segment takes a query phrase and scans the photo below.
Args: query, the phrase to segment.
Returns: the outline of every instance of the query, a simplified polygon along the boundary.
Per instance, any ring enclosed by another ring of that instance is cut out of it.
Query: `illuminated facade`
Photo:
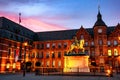
[[[100,72],[104,71],[107,68],[111,66],[114,68],[112,69],[118,69],[120,66],[120,56],[119,58],[120,52],[120,24],[119,24],[115,26],[107,26],[102,19],[102,15],[98,11],[97,20],[92,28],[87,28],[85,29],[82,25],[80,29],[76,29],[59,31],[41,32],[34,32],[14,22],[3,17],[0,17],[0,72],[13,71],[17,71],[22,70],[22,64],[25,56],[25,61],[27,66],[27,70],[29,70],[34,71],[36,68],[55,69],[59,71],[59,69],[63,69],[65,67],[64,62],[64,56],[66,53],[67,55],[70,48],[70,46],[74,41],[74,37],[77,37],[78,40],[83,39],[84,39],[84,50],[85,54],[89,56],[89,62],[88,62],[90,69],[91,72],[95,66],[96,68],[96,70]],[[26,41],[30,44],[28,44],[25,49],[24,41]],[[19,53],[19,58],[16,62],[16,59],[15,61],[17,53]],[[23,55],[26,53],[26,56]]]

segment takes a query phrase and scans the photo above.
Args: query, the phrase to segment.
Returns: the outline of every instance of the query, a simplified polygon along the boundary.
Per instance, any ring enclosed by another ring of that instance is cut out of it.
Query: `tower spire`
[[[100,0],[98,0],[98,12],[100,12]]]

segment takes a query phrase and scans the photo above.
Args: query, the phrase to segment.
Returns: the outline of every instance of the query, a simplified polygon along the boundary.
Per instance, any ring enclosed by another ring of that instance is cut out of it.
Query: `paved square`
[[[18,74],[0,74],[0,80],[120,80],[120,75],[114,75],[114,77],[110,77],[98,76],[43,76],[39,75],[37,76],[33,73],[27,73],[25,77],[22,77],[24,76],[20,73]]]

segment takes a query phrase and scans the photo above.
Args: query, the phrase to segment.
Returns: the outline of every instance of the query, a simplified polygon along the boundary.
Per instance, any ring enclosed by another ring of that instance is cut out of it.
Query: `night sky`
[[[3,16],[12,20],[13,22],[14,20],[17,24],[19,21],[19,13],[21,13],[21,25],[22,25],[36,32],[47,31],[61,30],[72,29],[79,29],[82,24],[84,28],[92,28],[95,22],[96,22],[98,10],[98,6],[100,3],[100,9],[103,19],[103,20],[107,25],[108,26],[116,26],[120,21],[120,0],[0,0],[0,17]]]

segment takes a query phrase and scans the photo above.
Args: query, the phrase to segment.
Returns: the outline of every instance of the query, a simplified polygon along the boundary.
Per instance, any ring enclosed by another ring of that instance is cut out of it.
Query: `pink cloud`
[[[36,18],[32,17],[22,17],[21,20],[21,25],[22,25],[27,28],[36,32],[47,31],[52,31],[61,30],[65,30],[68,29],[64,27],[56,24],[54,23],[50,23],[43,21],[40,20]],[[19,16],[12,13],[2,12],[0,12],[0,16],[2,16],[7,18],[17,23],[19,22]]]

